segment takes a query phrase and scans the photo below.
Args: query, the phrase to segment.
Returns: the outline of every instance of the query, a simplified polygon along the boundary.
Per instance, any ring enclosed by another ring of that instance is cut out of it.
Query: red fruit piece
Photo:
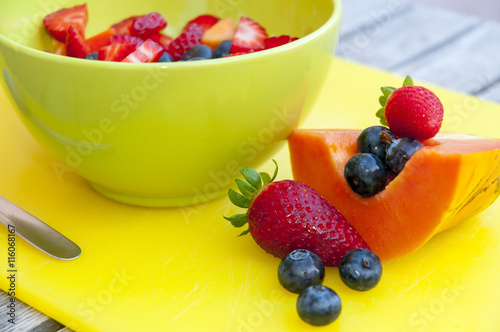
[[[219,20],[219,18],[215,16],[206,14],[207,15],[201,15],[195,18],[187,23],[183,30],[184,31],[188,29],[190,25],[195,24],[202,27],[206,30],[207,30],[217,23]]]
[[[143,43],[133,52],[126,57],[122,62],[139,63],[153,62],[157,62],[160,57],[162,56],[165,51],[164,47],[155,42],[150,39],[148,39]]]
[[[264,42],[265,48],[268,49],[280,46],[289,43],[298,39],[299,38],[293,38],[287,35],[282,35],[278,37],[271,37],[267,38]]]
[[[256,51],[265,49],[265,44],[264,42],[268,37],[266,30],[260,25],[258,23],[247,17],[241,17],[237,27],[236,31],[230,51],[232,53],[243,52]]]
[[[83,37],[87,23],[87,5],[83,4],[69,8],[64,8],[57,11],[44,17],[43,23],[48,32],[57,40],[61,42],[66,42],[66,37],[67,31],[72,24],[79,32]]]
[[[150,39],[161,45],[166,49],[168,49],[168,47],[173,40],[174,39],[166,35],[159,33],[157,33],[150,36],[149,40]]]
[[[141,45],[144,42],[141,38],[129,35],[112,35],[109,40],[110,44],[133,44],[137,47]]]
[[[112,61],[119,62],[126,58],[129,54],[136,50],[136,44],[132,43],[116,43],[101,48],[98,53],[98,60],[107,61]]]
[[[99,49],[110,44],[110,37],[114,35],[114,31],[111,29],[109,29],[91,37],[86,40],[86,43],[89,49],[89,53],[98,52]]]
[[[130,31],[131,35],[139,37],[143,39],[148,39],[152,35],[158,32],[167,26],[167,22],[162,15],[156,12],[154,12],[138,17],[133,22]]]
[[[66,42],[66,50],[67,56],[79,58],[85,57],[88,53],[89,49],[85,42],[85,40],[83,36],[78,29],[74,25],[70,25],[67,31]]]
[[[126,35],[130,35],[133,22],[138,18],[141,16],[132,16],[130,17],[125,19],[119,22],[112,25],[111,28],[114,32],[114,34]]]
[[[235,215],[227,218],[235,227],[241,227],[248,223],[249,229],[241,234],[250,233],[257,244],[267,252],[282,259],[292,251],[298,249],[306,249],[318,255],[327,266],[338,266],[342,257],[350,250],[356,248],[370,248],[349,222],[342,215],[338,210],[312,188],[300,182],[292,180],[287,180],[272,182],[276,176],[277,168],[272,179],[268,174],[260,173],[248,168],[244,168],[240,171],[248,182],[237,179],[236,182],[242,194],[230,189],[229,196],[232,202],[239,207],[248,208],[248,213]]]
[[[174,40],[169,44],[167,51],[172,57],[174,61],[180,60],[186,51],[187,52],[190,48],[201,44],[201,39],[205,30],[203,27],[195,23],[193,23],[188,26],[188,28],[184,31]]]
[[[380,116],[382,112],[389,129],[398,137],[410,137],[418,140],[422,142],[435,136],[439,131],[442,124],[444,111],[442,103],[436,95],[431,91],[424,87],[418,86],[414,86],[411,77],[407,76],[403,87],[394,90],[393,88],[381,88],[385,96],[380,97],[380,101],[383,107],[376,115]]]

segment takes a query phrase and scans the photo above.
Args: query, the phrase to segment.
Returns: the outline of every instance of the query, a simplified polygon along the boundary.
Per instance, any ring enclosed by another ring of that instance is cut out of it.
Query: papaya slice
[[[204,33],[201,39],[201,43],[208,46],[213,50],[215,50],[219,44],[221,42],[225,40],[233,40],[236,30],[233,19],[229,17],[217,21],[217,23],[207,30]]]
[[[356,152],[356,140],[361,130],[295,130],[289,138],[289,146],[293,178],[309,185],[315,189],[336,207],[356,229],[373,250],[382,260],[387,261],[405,256],[419,249],[434,235],[445,230],[486,209],[500,195],[500,140],[462,134],[440,133],[433,139],[426,141],[423,146],[407,163],[401,173],[390,182],[380,193],[368,198],[363,198],[351,191],[344,178],[344,167],[347,162]]]

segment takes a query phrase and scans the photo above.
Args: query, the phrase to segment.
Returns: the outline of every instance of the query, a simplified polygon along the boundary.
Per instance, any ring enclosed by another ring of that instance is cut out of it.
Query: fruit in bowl
[[[99,35],[111,25],[126,18],[156,12],[162,14],[169,22],[161,32],[173,38],[180,35],[188,21],[203,14],[232,19],[236,24],[242,16],[251,18],[265,27],[270,36],[291,35],[300,39],[279,46],[256,52],[206,61],[192,61],[165,63],[121,63],[113,61],[94,61],[53,54],[54,37],[48,33],[43,23],[44,17],[62,8],[42,8],[33,0],[19,3],[3,2],[0,6],[0,49],[0,64],[4,83],[17,107],[19,117],[39,143],[54,156],[53,170],[63,177],[68,167],[89,181],[94,188],[108,197],[127,203],[150,206],[176,206],[202,203],[225,194],[241,165],[256,167],[284,145],[288,136],[310,109],[324,81],[338,37],[341,11],[340,1],[334,0],[288,0],[282,3],[231,1],[200,1],[185,7],[184,2],[151,1],[146,3],[87,0],[88,18],[85,33],[88,38]],[[82,4],[79,0],[64,3],[69,8]],[[71,34],[77,35],[80,31],[77,27]]]

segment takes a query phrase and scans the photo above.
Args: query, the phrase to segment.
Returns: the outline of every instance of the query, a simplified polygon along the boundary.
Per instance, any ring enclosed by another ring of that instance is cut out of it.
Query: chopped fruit
[[[366,153],[356,153],[346,164],[344,170],[344,177],[350,188],[359,195],[366,198],[374,195],[380,192],[385,186],[387,179],[387,173],[383,161],[374,154]]]
[[[379,98],[382,108],[377,112],[377,116],[381,119],[382,124],[387,124],[392,132],[398,137],[410,137],[418,140],[422,142],[435,136],[439,131],[442,124],[444,111],[442,103],[436,95],[431,91],[424,87],[418,86],[414,86],[411,77],[407,76],[401,88],[396,89],[389,87],[385,87],[381,89],[384,95]]]
[[[190,49],[183,55],[182,60],[186,61],[192,59],[192,58],[211,59],[212,57],[212,49],[209,47],[205,45],[196,45]]]
[[[164,52],[162,56],[158,59],[158,62],[172,62],[173,60],[169,53],[168,52]]]
[[[319,257],[310,251],[302,249],[297,249],[292,252],[281,261],[278,267],[278,279],[281,285],[290,292],[299,294],[306,288],[313,285],[321,285],[325,276],[325,268],[323,263]]]
[[[78,58],[83,58],[90,52],[86,44],[83,36],[75,26],[70,25],[67,32],[66,41],[66,48],[67,56]]]
[[[140,38],[129,35],[113,35],[110,39],[110,44],[133,44],[137,47],[141,45],[144,41]]]
[[[386,154],[386,144],[382,143],[379,136],[382,131],[387,132],[392,139],[396,139],[396,137],[388,128],[381,126],[372,126],[363,130],[357,139],[357,153],[370,153],[375,155],[380,158],[384,162]]]
[[[54,39],[53,46],[53,52],[54,54],[66,56],[67,55],[66,48],[66,43],[64,43]]]
[[[98,52],[94,52],[87,54],[84,58],[84,59],[93,60],[98,60]]]
[[[234,53],[231,53],[224,57],[230,57],[242,55],[250,53],[254,53],[252,52],[238,52]]]
[[[214,51],[213,54],[213,58],[220,58],[228,56],[230,53],[230,49],[232,44],[232,40],[225,40],[221,42]]]
[[[149,39],[148,39],[143,43],[134,51],[121,61],[123,62],[140,63],[153,62],[157,62],[162,55],[165,51],[164,47]]]
[[[197,45],[201,45],[201,39],[204,32],[205,31],[203,27],[194,23],[189,25],[189,27],[178,36],[175,40],[171,42],[167,50],[172,57],[174,61],[181,60],[183,55],[191,48]]]
[[[140,17],[141,16],[134,16],[127,18],[111,26],[111,28],[114,32],[114,34],[125,35],[130,35],[133,23],[136,19]]]
[[[312,188],[302,183],[291,180],[285,180],[273,182],[277,174],[277,167],[272,179],[267,173],[258,173],[250,168],[243,168],[239,170],[247,182],[236,178],[236,182],[241,194],[231,189],[228,194],[231,201],[237,206],[248,209],[247,213],[234,215],[226,218],[236,227],[242,227],[248,223],[249,228],[241,234],[250,233],[257,244],[268,253],[283,259],[291,252],[297,249],[304,249],[312,251],[319,256],[326,266],[337,266],[345,253],[354,248],[370,248],[357,232],[338,211]]]
[[[153,12],[139,17],[134,20],[130,29],[130,35],[139,37],[143,39],[148,39],[152,35],[157,33],[163,29],[167,26],[167,22],[162,15],[156,12]]]
[[[399,258],[416,251],[436,234],[449,228],[482,211],[495,201],[500,193],[500,140],[467,135],[442,133],[424,143],[423,147],[418,150],[406,164],[402,172],[387,185],[384,190],[372,197],[364,198],[354,193],[349,187],[344,178],[344,169],[347,162],[357,151],[356,145],[360,130],[295,130],[288,140],[294,179],[313,187],[341,212],[369,245],[372,251],[379,256],[382,261]]]
[[[359,291],[366,291],[372,289],[380,282],[382,274],[382,265],[379,257],[369,250],[365,249],[353,249],[346,254],[342,259],[339,266],[339,274],[342,281],[351,289]]]
[[[265,49],[268,49],[280,46],[289,43],[298,39],[299,38],[293,38],[287,35],[282,35],[278,37],[270,37],[264,40]]]
[[[239,22],[237,28],[233,41],[231,49],[231,53],[244,52],[257,51],[265,49],[265,45],[264,42],[268,37],[266,30],[256,22],[251,19],[247,17],[241,17]]]
[[[342,307],[341,299],[335,291],[323,285],[315,285],[307,288],[299,295],[296,305],[297,313],[302,320],[314,326],[325,326],[335,321],[340,315]]]
[[[201,40],[201,43],[208,46],[212,49],[215,50],[219,44],[223,41],[228,40],[232,40],[236,32],[236,29],[232,18],[228,17],[220,20],[217,23],[207,30],[204,33]]]
[[[423,147],[422,143],[415,139],[410,137],[406,137],[395,140],[385,132],[380,134],[381,139],[383,143],[387,145],[385,161],[385,167],[388,174],[394,177],[398,175],[404,168],[406,164],[410,159],[419,149]]]
[[[183,31],[189,29],[190,25],[195,24],[202,27],[205,31],[209,29],[219,21],[219,18],[215,16],[206,14],[205,15],[201,15],[188,22],[183,29]]]
[[[114,36],[114,32],[112,29],[108,29],[94,36],[87,39],[86,42],[87,45],[90,53],[97,52],[98,52],[100,48],[106,46],[110,44],[110,37]]]
[[[98,60],[119,62],[126,58],[129,54],[136,50],[137,46],[132,43],[116,43],[101,48],[98,53]]]
[[[148,38],[150,39],[161,45],[166,49],[168,49],[168,47],[173,40],[172,38],[166,35],[159,33],[157,33],[152,35]]]
[[[69,8],[64,8],[57,11],[44,17],[43,23],[48,32],[57,40],[61,42],[66,42],[66,35],[70,25],[73,25],[76,30],[78,30],[81,35],[85,35],[85,30],[87,23],[87,5],[83,4]]]

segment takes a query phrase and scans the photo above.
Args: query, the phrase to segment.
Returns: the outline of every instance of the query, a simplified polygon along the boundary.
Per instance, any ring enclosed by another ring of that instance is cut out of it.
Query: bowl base
[[[132,205],[148,207],[179,207],[196,205],[206,203],[221,197],[227,194],[227,188],[222,189],[219,191],[214,193],[210,193],[210,195],[200,195],[178,196],[174,197],[170,196],[145,196],[129,194],[129,193],[118,192],[112,189],[107,188],[95,183],[89,182],[92,188],[104,196],[118,202]]]

